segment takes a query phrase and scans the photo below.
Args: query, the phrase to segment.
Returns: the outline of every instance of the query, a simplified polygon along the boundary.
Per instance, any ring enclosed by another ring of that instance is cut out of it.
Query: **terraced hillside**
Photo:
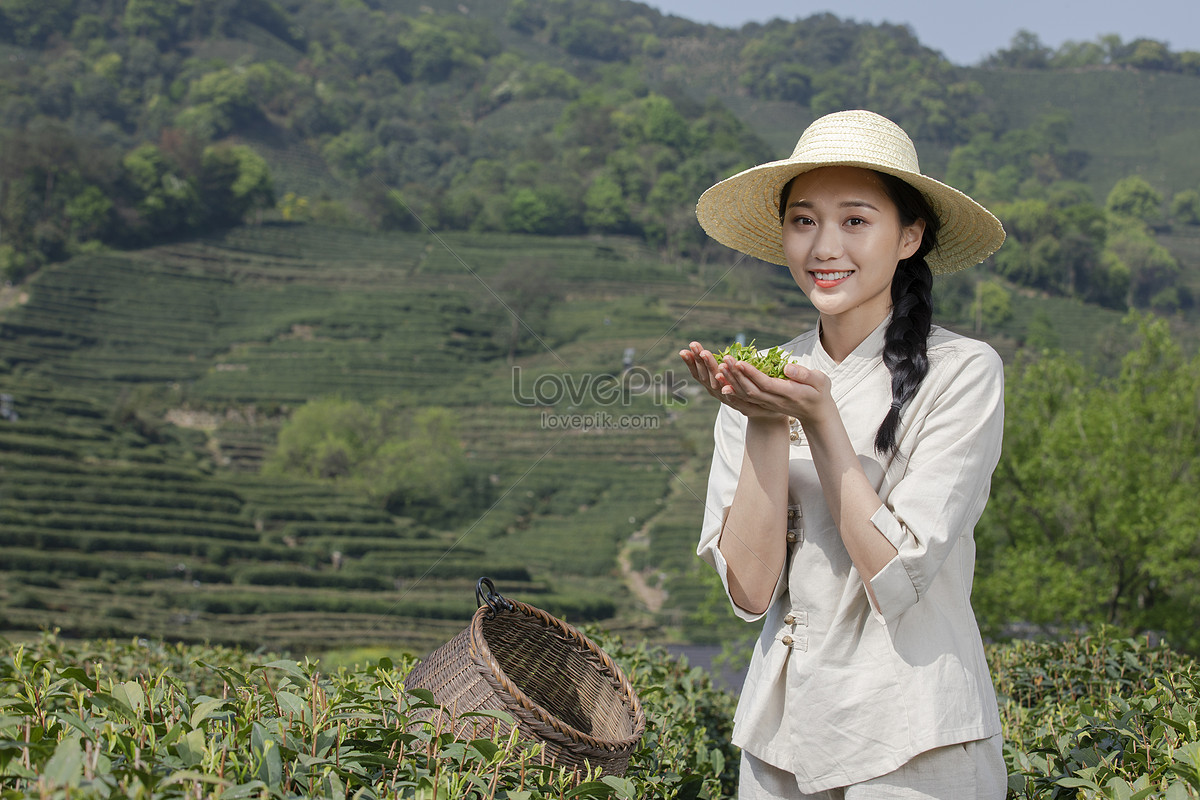
[[[719,635],[729,616],[693,553],[711,444],[712,404],[687,385],[675,352],[689,339],[723,343],[739,332],[764,344],[782,341],[813,324],[813,313],[784,271],[748,263],[672,264],[626,239],[555,239],[501,235],[372,235],[315,226],[264,226],[140,251],[89,255],[45,269],[0,316],[0,568],[0,632],[18,634],[56,625],[75,635],[154,636],[311,650],[369,642],[429,650],[461,628],[474,605],[474,580],[490,574],[504,591],[572,620],[594,620],[661,639],[710,640]],[[472,475],[451,519],[434,524],[390,514],[348,485],[265,476],[259,470],[289,415],[308,400],[335,397],[416,410],[438,405],[452,414]],[[1106,354],[1120,315],[1069,301],[1014,295],[1014,316],[999,329],[982,331],[1007,358],[1035,318],[1071,349]],[[970,309],[956,304],[970,275],[940,284],[939,322],[972,331]],[[510,308],[526,322],[510,365],[513,327]],[[554,298],[539,311],[525,301],[538,295]]]
[[[665,580],[648,550],[680,553],[684,572],[701,511],[694,464],[706,461],[711,408],[681,387],[674,353],[687,338],[728,339],[734,330],[772,342],[811,322],[806,307],[763,302],[783,275],[756,272],[762,283],[747,293],[723,276],[729,266],[687,270],[660,262],[632,242],[485,237],[371,236],[317,227],[265,227],[239,230],[223,238],[79,258],[45,271],[0,324],[0,392],[8,396],[9,419],[0,422],[0,630],[25,631],[54,626],[76,635],[152,636],[307,649],[376,641],[430,649],[461,627],[474,605],[473,582],[486,573],[505,591],[569,618],[650,629],[687,622],[680,609],[654,607],[625,590],[618,557],[631,543],[653,586]],[[332,484],[263,477],[257,470],[288,413],[308,399],[332,396],[452,409],[477,481],[448,530],[397,517]],[[512,324],[500,299],[507,274],[529,262],[550,266],[550,291],[560,300],[521,345],[513,366],[506,359]],[[598,376],[618,376],[627,347],[634,351],[636,381],[619,398],[588,396]],[[676,575],[680,607],[707,590]]]

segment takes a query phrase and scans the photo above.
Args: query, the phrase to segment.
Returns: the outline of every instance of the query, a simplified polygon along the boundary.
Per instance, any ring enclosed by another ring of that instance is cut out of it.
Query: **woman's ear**
[[[918,218],[915,222],[902,228],[901,233],[899,260],[903,260],[909,258],[914,255],[919,248],[922,240],[926,224],[924,219]]]

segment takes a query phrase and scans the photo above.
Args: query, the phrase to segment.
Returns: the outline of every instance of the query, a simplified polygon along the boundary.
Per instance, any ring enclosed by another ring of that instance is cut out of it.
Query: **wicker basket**
[[[406,688],[426,688],[449,715],[449,723],[457,735],[490,736],[495,728],[507,736],[511,727],[492,719],[461,715],[478,710],[502,710],[516,719],[519,736],[530,742],[544,742],[544,762],[579,770],[589,765],[609,774],[622,775],[646,725],[641,703],[626,677],[608,655],[580,632],[538,608],[497,595],[489,579],[483,578],[476,589],[481,605],[468,627],[418,665],[406,678]]]

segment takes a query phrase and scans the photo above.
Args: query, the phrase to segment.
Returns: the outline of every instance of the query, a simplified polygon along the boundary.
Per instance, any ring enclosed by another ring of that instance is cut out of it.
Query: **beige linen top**
[[[839,365],[824,350],[815,329],[782,346],[803,364],[826,373],[853,447],[884,504],[870,519],[899,552],[871,581],[878,606],[871,601],[832,521],[803,432],[794,424],[789,468],[788,559],[766,614],[752,614],[734,605],[736,614],[749,622],[765,618],[735,715],[733,743],[770,764],[796,773],[799,788],[807,794],[853,784],[893,771],[922,751],[1000,734],[997,705],[970,599],[975,555],[973,529],[983,511],[1001,448],[1003,420],[1003,365],[990,346],[934,327],[928,343],[929,373],[903,410],[896,453],[883,459],[874,452],[874,436],[891,402],[890,375],[881,360],[887,319]],[[723,405],[718,416],[699,555],[716,568],[728,593],[727,565],[717,546],[738,479],[744,444],[745,416]]]

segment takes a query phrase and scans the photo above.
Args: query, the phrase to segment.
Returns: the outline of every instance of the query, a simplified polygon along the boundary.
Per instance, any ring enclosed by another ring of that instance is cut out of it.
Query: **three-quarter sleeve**
[[[737,487],[744,450],[745,417],[723,405],[714,425],[715,444],[705,500],[704,516],[697,554],[716,570],[735,614],[741,619],[752,622],[763,618],[767,612],[753,613],[740,607],[731,597],[729,587],[728,565],[719,548],[720,537]],[[782,570],[769,602],[764,608],[769,609],[784,591],[786,586],[786,570]]]
[[[883,505],[871,518],[872,523],[897,548],[897,556],[871,579],[875,612],[890,622],[919,601],[963,535],[971,535],[988,499],[991,477],[1000,455],[1003,427],[1003,363],[992,348],[974,343],[958,354],[962,358],[957,368],[945,370],[939,385],[916,410],[920,415],[901,436],[899,463],[904,473],[887,494]]]

